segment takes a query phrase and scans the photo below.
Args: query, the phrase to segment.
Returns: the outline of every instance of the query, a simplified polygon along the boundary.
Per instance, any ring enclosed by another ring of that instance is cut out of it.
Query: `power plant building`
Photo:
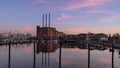
[[[56,40],[63,36],[65,34],[62,32],[60,32],[55,29],[57,28],[50,27],[50,18],[50,14],[47,15],[46,13],[46,18],[43,14],[42,18],[43,17],[42,27],[38,26],[37,27],[37,38],[39,39],[41,39],[46,40],[44,39],[48,40],[46,39],[55,40]],[[46,22],[45,24],[44,21],[45,20],[46,20]],[[46,25],[49,24],[49,26]],[[48,19],[49,21],[47,22]],[[45,17],[46,19],[44,19]],[[45,25],[45,26],[44,27],[44,25]]]

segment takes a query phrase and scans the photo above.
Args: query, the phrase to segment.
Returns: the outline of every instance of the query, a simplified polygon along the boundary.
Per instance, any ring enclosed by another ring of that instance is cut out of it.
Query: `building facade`
[[[60,32],[55,29],[57,28],[47,27],[43,27],[37,26],[37,39],[42,40],[48,40],[48,39],[52,40],[56,40],[63,36],[65,34],[62,32]]]
[[[36,30],[37,34],[36,32],[37,36],[37,39],[40,40],[56,40],[63,36],[65,34],[62,32],[60,32],[55,29],[57,28],[50,27],[50,13],[48,14],[43,14],[42,17],[42,27],[38,26],[37,27],[37,32]]]

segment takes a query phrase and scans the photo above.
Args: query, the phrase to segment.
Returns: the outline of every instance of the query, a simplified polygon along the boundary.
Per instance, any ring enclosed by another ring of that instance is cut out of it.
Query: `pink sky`
[[[36,26],[39,25],[41,26],[42,22],[41,14],[51,13],[51,26],[57,28],[57,30],[62,31],[65,33],[69,34],[73,34],[86,33],[89,31],[95,33],[113,33],[120,33],[120,29],[119,24],[120,26],[120,19],[119,21],[120,15],[119,0],[21,0],[17,1],[13,0],[14,1],[9,1],[1,0],[0,3],[1,8],[0,19],[0,31],[10,31],[27,32],[32,33],[34,36],[36,33]]]

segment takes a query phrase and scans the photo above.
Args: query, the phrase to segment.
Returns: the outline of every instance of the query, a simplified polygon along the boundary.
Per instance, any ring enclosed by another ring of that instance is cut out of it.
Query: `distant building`
[[[77,36],[77,40],[88,41],[86,40],[91,40],[92,37],[93,39],[94,35],[95,34],[89,33],[90,34],[83,33],[82,34],[78,34]]]
[[[38,26],[37,27],[37,39],[38,39],[41,40],[39,39],[45,40],[49,39],[54,40],[58,39],[64,35],[64,33],[62,32],[57,31],[56,28],[50,27],[50,13],[48,16],[47,13],[45,17],[43,14],[42,18],[43,17],[42,21],[43,19],[42,23],[42,27]],[[48,25],[49,25],[49,26],[48,27]]]
[[[82,34],[78,34],[77,37],[78,35],[77,40],[81,40],[79,41],[84,42],[88,40],[91,42],[97,42],[104,41],[108,41],[108,35],[101,33],[97,34],[89,33],[88,34],[84,33]]]
[[[77,40],[77,36],[75,35],[64,35],[62,39],[64,39],[61,41],[72,42]]]
[[[8,40],[15,41],[24,41],[25,39],[25,41],[32,36],[30,35],[32,34],[26,33],[27,34],[19,33],[15,33],[9,32],[11,33],[4,33],[0,34],[0,39],[3,39],[0,41],[10,41]]]
[[[94,36],[99,39],[101,41],[108,41],[108,35],[101,33],[97,34]]]
[[[120,43],[120,37],[119,33],[115,33],[114,35],[113,33],[112,40],[116,43]]]
[[[56,28],[48,27],[43,27],[37,26],[37,38],[40,39],[53,39],[51,40],[56,39],[58,39],[64,35],[64,33],[62,32],[57,31]]]
[[[32,36],[30,35],[32,34],[28,34],[18,33],[10,33],[12,34],[8,34],[8,39],[12,41],[21,41],[19,40],[25,41]]]

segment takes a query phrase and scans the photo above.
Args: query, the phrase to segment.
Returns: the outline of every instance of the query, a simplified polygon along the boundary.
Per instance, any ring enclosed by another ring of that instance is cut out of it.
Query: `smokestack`
[[[47,13],[46,15],[46,28],[47,26]]]
[[[44,27],[44,13],[42,16],[42,27]]]
[[[49,14],[49,29],[50,27],[50,12]]]

